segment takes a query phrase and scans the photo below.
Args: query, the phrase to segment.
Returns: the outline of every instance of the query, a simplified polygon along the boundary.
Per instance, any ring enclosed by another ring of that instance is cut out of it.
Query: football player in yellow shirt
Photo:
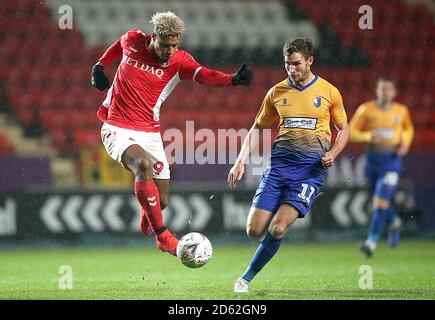
[[[247,234],[252,237],[259,237],[265,233],[265,237],[256,251],[246,271],[235,283],[234,291],[238,293],[248,292],[248,285],[259,271],[268,263],[279,249],[281,242],[287,231],[297,218],[303,218],[307,213],[324,182],[326,169],[333,165],[334,161],[346,145],[349,137],[349,130],[341,96],[337,88],[311,71],[313,60],[313,45],[309,39],[297,39],[285,44],[283,50],[285,66],[288,77],[271,88],[265,97],[253,125],[245,139],[236,162],[229,173],[228,180],[230,188],[235,188],[237,180],[241,179],[244,172],[244,164],[254,146],[258,143],[258,131],[270,127],[279,120],[279,132],[274,143],[269,163],[263,174],[252,203],[247,222]],[[330,121],[338,130],[337,138],[331,147]]]
[[[390,220],[391,224],[388,240],[389,246],[394,247],[398,244],[400,235],[400,221],[391,202],[399,181],[402,159],[408,152],[413,138],[414,130],[407,106],[394,101],[396,90],[394,82],[387,78],[380,78],[376,85],[376,100],[363,103],[358,108],[350,123],[351,141],[356,142],[364,142],[367,146],[366,157],[367,155],[366,175],[370,188],[373,193],[373,207],[374,211],[372,215],[367,239],[360,248],[368,258],[372,256],[387,221]]]

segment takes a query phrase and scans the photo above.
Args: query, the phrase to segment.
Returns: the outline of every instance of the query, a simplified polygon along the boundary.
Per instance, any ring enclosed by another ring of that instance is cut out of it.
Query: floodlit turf
[[[276,256],[263,270],[251,284],[250,293],[243,295],[237,295],[232,292],[234,280],[244,271],[256,247],[255,245],[233,246],[215,246],[212,260],[201,269],[187,269],[176,258],[149,247],[130,249],[73,249],[37,251],[33,250],[4,251],[0,253],[0,299],[224,299],[435,299],[435,242],[403,242],[398,248],[391,250],[385,244],[379,247],[374,258],[367,259],[359,252],[357,244],[296,244],[285,242]],[[71,266],[73,273],[73,290],[59,290],[59,268],[63,265]],[[373,271],[373,290],[361,290],[358,286],[360,277],[359,268],[363,265],[370,265]]]

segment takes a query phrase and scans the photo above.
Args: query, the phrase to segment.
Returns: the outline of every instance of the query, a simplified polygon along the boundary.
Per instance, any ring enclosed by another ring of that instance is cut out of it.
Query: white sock
[[[376,249],[376,245],[378,245],[376,243],[370,240],[366,240],[366,242],[365,242],[368,247],[373,251]]]

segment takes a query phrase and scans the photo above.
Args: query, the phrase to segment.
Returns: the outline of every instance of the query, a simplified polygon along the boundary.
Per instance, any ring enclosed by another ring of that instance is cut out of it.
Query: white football
[[[181,261],[184,265],[190,268],[197,268],[201,267],[207,263],[210,259],[212,257],[213,249],[211,244],[207,237],[200,233],[196,232],[191,232],[182,237],[179,242],[177,246],[177,256]]]

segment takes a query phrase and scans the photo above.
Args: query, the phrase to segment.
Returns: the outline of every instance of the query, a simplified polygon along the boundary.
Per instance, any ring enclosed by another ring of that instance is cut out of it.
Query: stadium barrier
[[[11,243],[31,243],[35,240],[53,241],[64,244],[73,243],[81,243],[90,236],[98,241],[113,237],[118,239],[127,238],[142,238],[139,229],[139,209],[137,200],[132,192],[84,192],[10,192],[0,194],[0,244]],[[211,235],[243,235],[254,189],[231,191],[227,190],[213,191],[175,191],[171,193],[168,207],[164,211],[164,220],[168,227],[179,234],[196,231]],[[299,219],[291,229],[297,232],[303,231],[305,239],[314,239],[320,234],[340,235],[340,232],[359,231],[350,238],[360,237],[367,230],[371,202],[368,190],[361,188],[325,188],[316,199],[309,215],[304,219]],[[413,208],[406,208],[408,188],[401,188],[396,196],[396,203],[401,216],[406,209],[405,222],[413,230],[419,230],[419,212]]]

